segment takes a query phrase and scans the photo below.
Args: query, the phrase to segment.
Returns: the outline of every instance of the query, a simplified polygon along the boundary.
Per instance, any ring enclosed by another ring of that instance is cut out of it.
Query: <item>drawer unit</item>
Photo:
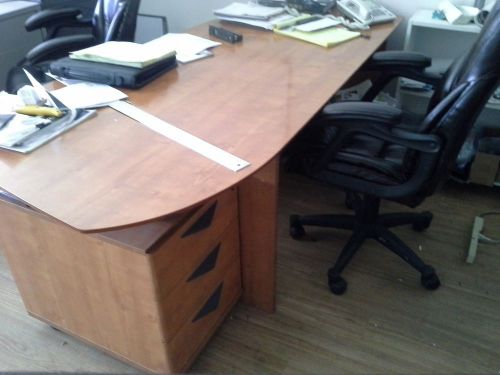
[[[195,267],[178,282],[176,282],[176,288],[170,293],[162,298],[160,302],[160,307],[163,311],[163,321],[166,341],[171,341],[186,321],[193,321],[199,313],[200,308],[207,298],[207,296],[212,294],[224,278],[225,273],[235,264],[239,266],[240,263],[238,250],[238,234],[236,226],[236,222],[233,222],[222,236],[216,240],[215,245],[210,245],[202,260],[197,263]],[[160,289],[165,284],[168,278],[158,277]],[[175,262],[172,267],[175,268]]]
[[[230,189],[193,210],[158,221],[124,229],[93,234],[83,234],[19,203],[6,199],[0,199],[0,246],[5,254],[29,314],[63,331],[73,335],[143,370],[158,373],[169,373],[185,371],[239,298],[241,291],[241,273],[237,211],[237,197],[235,189]]]

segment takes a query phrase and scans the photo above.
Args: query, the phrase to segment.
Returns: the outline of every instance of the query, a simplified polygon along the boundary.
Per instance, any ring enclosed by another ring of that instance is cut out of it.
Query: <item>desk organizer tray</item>
[[[87,119],[95,115],[96,111],[95,110],[75,109],[73,110],[68,110],[63,117],[54,120],[49,124],[29,134],[23,136],[15,140],[15,143],[3,144],[0,141],[0,148],[25,154],[29,153],[45,144],[64,133],[75,127]]]

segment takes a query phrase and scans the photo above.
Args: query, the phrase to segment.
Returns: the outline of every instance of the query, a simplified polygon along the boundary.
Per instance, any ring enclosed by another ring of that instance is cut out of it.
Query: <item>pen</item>
[[[54,117],[57,118],[61,117],[63,114],[63,112],[57,109],[48,107],[36,106],[26,106],[16,110],[16,113],[32,116]]]

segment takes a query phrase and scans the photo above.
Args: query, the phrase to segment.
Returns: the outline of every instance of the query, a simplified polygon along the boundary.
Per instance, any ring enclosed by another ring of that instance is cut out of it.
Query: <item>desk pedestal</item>
[[[236,189],[231,189],[191,211],[168,219],[121,230],[94,234],[84,234],[51,219],[17,202],[0,201],[0,245],[5,254],[28,312],[33,316],[63,331],[71,334],[143,370],[158,373],[185,372],[241,295],[241,269],[239,247],[239,233]]]

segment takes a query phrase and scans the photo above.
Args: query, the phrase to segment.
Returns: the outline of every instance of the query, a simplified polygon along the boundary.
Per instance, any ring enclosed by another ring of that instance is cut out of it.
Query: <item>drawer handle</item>
[[[215,212],[217,205],[217,200],[207,210],[181,237],[184,238],[190,236],[199,232],[209,227],[212,223]]]
[[[211,271],[215,268],[220,250],[220,242],[209,254],[201,264],[197,268],[189,278],[187,281],[188,282],[192,281],[202,276]]]
[[[222,282],[200,310],[193,320],[192,323],[193,323],[201,319],[217,309],[219,305],[222,293],[224,283]]]

